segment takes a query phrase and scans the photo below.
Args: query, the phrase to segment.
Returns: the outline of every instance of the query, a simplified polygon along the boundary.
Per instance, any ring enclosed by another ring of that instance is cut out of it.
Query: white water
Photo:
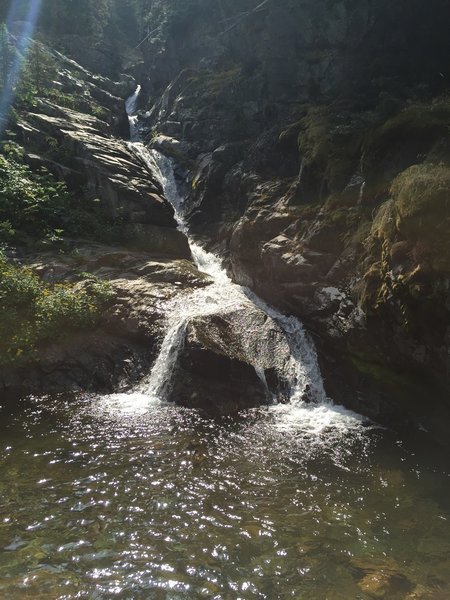
[[[158,356],[149,375],[139,386],[138,397],[146,396],[164,402],[185,339],[186,329],[190,320],[198,316],[226,312],[245,306],[256,306],[277,322],[285,335],[291,351],[290,360],[284,366],[283,376],[290,384],[290,404],[269,407],[277,414],[276,425],[282,432],[300,432],[313,436],[325,432],[333,431],[333,437],[361,427],[365,419],[356,414],[332,403],[326,396],[314,345],[298,318],[284,315],[258,298],[251,290],[233,283],[227,275],[218,257],[206,251],[189,237],[188,228],[183,218],[183,200],[177,188],[172,160],[153,150],[149,151],[141,142],[133,141],[130,147],[151,172],[162,184],[165,196],[174,208],[179,227],[188,237],[193,259],[199,270],[212,278],[211,285],[196,290],[172,302],[167,311],[170,316],[166,334]],[[130,116],[130,126],[132,134],[137,132],[137,123],[133,116],[140,88],[135,93],[127,102],[127,110]],[[264,370],[256,363],[255,370],[261,380],[265,382]],[[306,395],[313,402],[309,403],[303,401]]]
[[[127,114],[128,114],[130,126],[130,137],[132,141],[136,141],[139,137],[138,124],[138,116],[135,114],[136,110],[137,101],[139,97],[141,90],[141,85],[138,85],[133,95],[128,98],[125,105]]]

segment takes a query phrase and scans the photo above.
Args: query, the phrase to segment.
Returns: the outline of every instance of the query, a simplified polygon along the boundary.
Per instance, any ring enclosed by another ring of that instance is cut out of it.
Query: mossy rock
[[[397,227],[409,237],[431,237],[435,240],[436,230],[444,229],[447,234],[450,223],[450,166],[422,164],[413,166],[399,175],[394,182],[391,189],[395,201],[397,217]]]
[[[354,291],[359,299],[359,301],[364,310],[371,314],[376,304],[383,284],[383,271],[381,263],[378,262],[371,265],[360,282],[355,287]]]
[[[380,357],[376,360],[373,356],[365,356],[359,353],[355,353],[350,357],[353,365],[358,372],[372,380],[381,389],[396,398],[403,399],[407,404],[412,403],[423,397],[428,391],[427,384],[432,384],[427,379],[423,373],[402,373],[397,369],[391,368],[381,362]]]
[[[239,65],[222,71],[208,71],[196,73],[188,80],[193,90],[201,92],[202,96],[207,98],[211,101],[216,100],[220,97],[237,91],[241,80],[242,69]]]
[[[420,246],[420,253],[428,259],[436,270],[450,270],[450,167],[443,165],[422,164],[413,166],[399,175],[394,182],[391,189],[395,204],[395,225],[402,236]]]
[[[374,195],[386,192],[392,179],[399,173],[417,162],[418,157],[432,155],[434,160],[443,160],[449,154],[448,145],[444,142],[448,137],[450,126],[450,100],[443,98],[429,104],[416,104],[409,106],[370,132],[364,143],[364,152],[363,169],[368,186]]]
[[[300,131],[298,137],[298,148],[306,167],[313,166],[320,175],[320,179],[326,184],[321,190],[333,193],[339,193],[343,191],[358,168],[364,127],[351,113],[345,113],[331,114],[328,107],[319,106],[310,108],[307,115],[299,122],[291,126],[292,130],[300,126]],[[291,130],[289,129],[283,133],[284,137],[289,136]]]
[[[303,128],[303,118],[290,124],[284,129],[280,133],[278,141],[279,141],[280,145],[285,146],[298,148],[298,137],[300,132]]]
[[[390,199],[382,204],[379,208],[374,217],[371,230],[371,236],[381,241],[389,240],[393,239],[396,233],[396,217],[394,200]]]
[[[301,155],[310,163],[316,162],[323,163],[329,155],[331,148],[330,132],[331,128],[328,111],[325,107],[314,107],[309,110],[307,116],[301,120],[301,129],[298,138],[298,145]]]

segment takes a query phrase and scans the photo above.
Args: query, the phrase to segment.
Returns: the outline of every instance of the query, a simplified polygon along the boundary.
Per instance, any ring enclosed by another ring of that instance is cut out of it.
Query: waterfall
[[[189,299],[188,313],[185,312],[185,301],[182,308],[172,312],[172,319],[184,321],[195,316],[209,314],[232,307],[251,305],[255,306],[264,312],[278,324],[285,335],[291,351],[291,359],[284,367],[284,375],[290,386],[291,402],[301,402],[307,391],[309,397],[316,402],[326,402],[326,396],[314,346],[300,321],[292,316],[286,316],[261,300],[248,288],[238,285],[231,281],[217,256],[205,250],[189,237],[188,227],[183,216],[184,203],[177,186],[172,159],[165,156],[154,150],[150,151],[144,148],[142,144],[138,144],[136,151],[140,158],[146,162],[147,166],[161,182],[165,196],[174,208],[179,227],[188,237],[193,259],[198,269],[212,277],[213,281],[212,285],[194,292]],[[173,323],[160,350],[176,362],[177,352],[169,353],[166,348],[168,337],[181,344],[183,340],[179,337],[174,338],[172,329],[177,326]],[[159,379],[161,368],[159,357],[150,375],[150,380]],[[167,364],[168,371],[172,372],[174,364]],[[261,372],[256,366],[257,374],[261,379]]]
[[[149,170],[161,183],[166,198],[173,206],[179,227],[188,237],[193,259],[199,270],[213,278],[209,286],[192,291],[188,298],[184,297],[180,300],[174,300],[168,311],[169,321],[166,335],[150,374],[140,386],[140,391],[163,400],[166,396],[179,354],[183,346],[189,320],[197,316],[213,314],[245,306],[257,307],[274,320],[284,333],[290,349],[290,359],[284,366],[282,375],[288,381],[290,390],[290,408],[283,407],[286,417],[282,427],[298,426],[306,427],[315,432],[322,428],[348,426],[361,422],[362,418],[343,408],[335,406],[326,396],[314,344],[298,319],[281,313],[256,296],[250,289],[236,284],[229,278],[218,257],[204,249],[189,237],[188,227],[184,217],[184,200],[180,194],[175,178],[173,160],[154,150],[148,150],[142,143],[132,142],[130,147]],[[264,370],[255,364],[256,374],[266,386]],[[306,394],[313,404],[305,404],[304,399]],[[313,414],[310,409],[314,406],[318,408]],[[135,106],[135,101],[130,100],[129,106]]]
[[[130,127],[130,139],[133,141],[139,140],[138,117],[135,113],[138,99],[141,91],[141,85],[138,85],[133,95],[128,98],[125,104],[126,111],[129,119]]]

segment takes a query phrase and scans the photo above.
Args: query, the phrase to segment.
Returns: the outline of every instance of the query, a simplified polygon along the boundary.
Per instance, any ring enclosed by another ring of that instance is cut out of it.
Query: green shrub
[[[99,200],[77,197],[68,190],[65,183],[58,181],[47,171],[34,172],[27,166],[20,162],[20,147],[10,141],[3,145],[3,151],[8,156],[0,155],[0,245],[18,245],[46,247],[62,246],[64,237],[80,237],[107,243],[126,243],[134,234],[126,223],[115,221],[107,216]],[[53,142],[50,138],[49,145]]]
[[[0,155],[0,243],[24,243],[30,239],[42,239],[54,232],[55,229],[63,229],[70,219],[67,213],[67,209],[72,199],[64,184],[55,180],[48,172],[33,173],[27,166],[7,157]]]
[[[37,357],[40,345],[46,342],[58,340],[74,331],[95,326],[98,322],[103,310],[112,296],[112,291],[108,283],[90,276],[83,283],[50,285],[43,282],[28,268],[15,265],[8,261],[4,255],[0,254],[0,366],[13,366],[28,363]]]

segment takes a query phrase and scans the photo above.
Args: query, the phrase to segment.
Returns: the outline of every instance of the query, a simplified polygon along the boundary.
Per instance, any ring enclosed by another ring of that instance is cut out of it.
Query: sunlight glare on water
[[[141,394],[117,394],[105,397],[77,396],[35,399],[19,406],[17,414],[2,413],[0,504],[0,597],[15,600],[26,598],[75,600],[79,598],[160,599],[233,598],[369,600],[375,596],[366,591],[381,578],[389,600],[411,600],[414,589],[424,590],[424,599],[446,598],[450,592],[450,531],[449,478],[438,452],[423,452],[419,446],[408,447],[383,430],[366,427],[335,407],[317,407],[310,422],[303,406],[301,416],[285,406],[251,410],[229,419],[205,419],[199,413],[149,399]],[[417,459],[418,452],[430,458]]]

